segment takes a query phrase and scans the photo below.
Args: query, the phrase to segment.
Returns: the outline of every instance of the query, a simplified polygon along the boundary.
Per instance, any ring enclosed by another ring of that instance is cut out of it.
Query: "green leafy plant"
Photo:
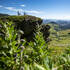
[[[51,58],[49,57],[48,56],[49,52],[48,54],[48,48],[46,43],[43,37],[43,35],[40,31],[40,27],[38,25],[37,30],[35,34],[34,42],[29,42],[27,46],[26,45],[23,53],[24,53],[23,59],[25,63],[24,64],[24,68],[27,70],[26,68],[30,69],[28,70],[52,70],[53,66],[53,62]],[[31,69],[31,68],[32,68],[33,69]]]
[[[70,70],[70,50],[69,52],[70,48],[68,47],[65,51],[63,55],[59,56],[58,62],[59,60],[58,64],[59,64],[58,70],[60,69],[63,70]]]
[[[2,27],[2,31],[1,29],[2,33],[4,33],[5,37],[3,39],[1,35],[0,37],[1,41],[0,39],[1,42],[0,45],[1,43],[0,50],[0,56],[1,54],[0,59],[0,68],[3,70],[16,70],[20,68],[20,64],[21,60],[20,62],[21,56],[20,58],[21,52],[21,45],[23,49],[24,42],[23,44],[21,41],[20,39],[19,41],[19,37],[20,37],[17,31],[15,30],[12,22],[7,23],[9,22],[5,23],[1,23]],[[17,41],[16,39],[17,37]],[[22,52],[23,52],[23,51],[22,50]]]
[[[43,37],[43,35],[40,31],[39,25],[36,32],[34,35],[35,35],[34,41],[28,42],[27,42],[20,38],[21,36],[22,33],[23,35],[23,31],[19,30],[17,32],[17,29],[16,31],[12,22],[7,23],[9,22],[6,23],[1,23],[2,26],[1,29],[0,44],[1,44],[0,49],[0,69],[3,70],[22,70],[20,69],[29,70],[52,70],[54,66],[53,67],[53,62],[51,57],[47,55],[49,54],[48,52],[48,48],[46,43]]]

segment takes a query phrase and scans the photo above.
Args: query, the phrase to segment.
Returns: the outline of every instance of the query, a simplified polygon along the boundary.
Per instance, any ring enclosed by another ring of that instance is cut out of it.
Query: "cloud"
[[[30,11],[26,11],[27,13],[38,14],[42,13],[43,12],[32,10]]]
[[[47,19],[47,16],[41,16],[42,19]]]
[[[8,10],[11,11],[15,12],[19,11],[21,13],[26,12],[28,14],[41,14],[42,12],[41,11],[33,10],[25,10],[21,8],[8,7],[5,7],[0,5],[0,7],[4,7],[3,8]]]
[[[12,7],[3,7],[8,10],[13,11],[15,9]]]
[[[23,4],[19,6],[23,7],[27,6]]]
[[[0,8],[4,6],[0,5]]]
[[[24,10],[20,8],[21,9],[17,9],[13,7],[4,7],[5,9],[16,12],[19,11],[20,12],[24,12],[32,14],[38,14],[42,13],[42,12],[34,10]]]
[[[4,7],[3,8],[8,10],[11,11],[17,12],[18,11],[22,13],[25,12],[29,14],[41,14],[42,12],[41,11],[33,10],[25,10],[21,8],[17,8],[19,9],[12,7],[5,7],[1,5],[0,6],[0,7]],[[19,6],[25,7],[25,5],[23,4]]]
[[[13,7],[4,7],[5,9],[16,12],[18,11],[23,12],[23,9],[17,9]]]

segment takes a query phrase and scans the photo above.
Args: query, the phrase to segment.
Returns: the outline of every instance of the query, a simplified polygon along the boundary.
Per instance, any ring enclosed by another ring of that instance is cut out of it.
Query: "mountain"
[[[70,29],[70,21],[68,20],[56,20],[51,19],[47,20],[43,20],[44,25],[45,24],[50,24],[48,23],[52,24],[56,24],[60,26],[58,27],[63,30],[68,29]]]

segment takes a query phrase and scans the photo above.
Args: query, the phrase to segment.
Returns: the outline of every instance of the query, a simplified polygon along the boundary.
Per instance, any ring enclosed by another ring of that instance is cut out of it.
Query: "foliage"
[[[1,29],[2,33],[0,34],[4,33],[4,35],[6,36],[0,35],[0,69],[3,70],[17,70],[21,69],[28,70],[46,70],[46,69],[50,70],[51,68],[51,64],[49,64],[50,63],[52,62],[48,62],[49,61],[51,60],[47,59],[47,60],[48,61],[46,62],[45,62],[47,54],[48,54],[47,49],[48,51],[47,45],[43,38],[43,35],[40,31],[39,29],[35,34],[34,42],[27,42],[23,40],[20,39],[21,35],[23,32],[21,30],[17,31],[14,29],[14,26],[12,22],[2,23],[1,21],[0,25],[2,26]],[[48,66],[45,65],[48,63],[48,65]],[[1,37],[3,36],[3,38]],[[49,69],[48,67],[49,65]]]
[[[48,43],[48,46],[49,48],[48,49],[49,49],[49,56],[52,57],[52,60],[54,62],[54,66],[55,66],[54,68],[56,68],[56,70],[70,70],[70,39],[69,39],[70,35],[68,34],[70,32],[70,29],[67,29],[67,30],[62,30],[60,31],[60,28],[56,24],[50,24],[50,25],[52,28],[50,29],[50,38],[51,38],[51,41]],[[57,28],[57,29],[54,28]],[[58,30],[57,30],[58,29]]]
[[[10,22],[4,23],[0,21],[0,70],[56,70],[54,69],[59,70],[70,70],[70,47],[67,48],[64,53],[57,55],[57,54],[55,51],[56,55],[53,55],[51,51],[55,49],[49,49],[49,48],[45,41],[42,33],[40,32],[41,28],[38,26],[40,25],[36,26],[36,32],[34,34],[34,41],[27,42],[26,40],[20,38],[23,33],[23,31],[21,30],[15,30],[15,28],[14,23]],[[56,50],[56,47],[55,48]]]
[[[24,58],[23,58],[26,64],[26,65],[31,65],[33,69],[34,70],[46,70],[46,69],[50,70],[50,66],[49,68],[46,66],[47,62],[45,62],[48,52],[47,53],[48,48],[46,43],[43,37],[43,35],[40,31],[39,28],[38,28],[35,34],[34,42],[29,42],[27,47],[25,47],[24,52]],[[50,59],[46,60],[49,61],[49,60]],[[48,63],[48,65],[49,65],[49,64]],[[27,67],[28,67],[29,66],[27,66]]]
[[[59,70],[59,69],[64,70],[70,70],[70,55],[65,54],[61,56],[60,56],[58,60],[58,66],[59,64],[58,69]]]
[[[5,35],[4,40],[1,35],[0,38],[1,39],[0,42],[1,40],[0,45],[1,43],[0,48],[0,69],[3,70],[17,70],[19,68],[20,62],[20,52],[21,50],[20,45],[24,45],[22,44],[24,43],[21,44],[20,40],[18,40],[20,39],[16,40],[17,36],[17,32],[18,31],[14,30],[14,26],[13,26],[12,22],[8,23],[1,23],[2,27],[3,30],[2,30]]]

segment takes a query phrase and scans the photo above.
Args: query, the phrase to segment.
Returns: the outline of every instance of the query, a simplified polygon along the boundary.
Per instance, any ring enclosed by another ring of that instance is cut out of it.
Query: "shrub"
[[[3,39],[2,36],[0,36],[0,39],[2,39],[0,41],[2,41],[0,42],[0,68],[1,70],[16,70],[20,68],[20,62],[22,62],[20,60],[21,57],[20,57],[21,54],[20,53],[21,53],[21,48],[20,47],[21,45],[23,46],[24,43],[20,42],[19,38],[17,41],[16,38],[17,38],[17,35],[18,35],[16,30],[14,30],[14,27],[11,21],[10,23],[6,23],[6,24],[5,23],[1,23],[2,27],[4,28],[2,30],[5,35],[5,37]],[[17,43],[18,43],[18,44]],[[17,44],[17,45],[16,44]]]
[[[51,70],[52,66],[51,60],[49,59],[46,60],[50,62],[45,62],[47,54],[48,54],[47,50],[48,50],[46,42],[44,41],[43,34],[39,31],[41,30],[37,30],[35,34],[33,35],[35,35],[34,42],[30,41],[32,42],[27,42],[25,41],[24,43],[24,40],[20,39],[21,35],[20,33],[24,33],[20,30],[18,31],[15,30],[12,22],[8,22],[10,23],[1,23],[2,27],[3,27],[2,30],[5,35],[5,36],[3,39],[1,35],[0,37],[0,42],[1,40],[0,45],[1,43],[0,48],[0,69],[3,70],[18,70],[22,69],[27,70],[44,70],[48,69],[46,70]],[[46,65],[47,63],[47,67]]]
[[[61,70],[70,70],[70,50],[69,52],[70,48],[69,47],[65,50],[64,54],[59,57],[59,61],[58,64],[60,65],[58,69],[59,70],[61,67]]]

